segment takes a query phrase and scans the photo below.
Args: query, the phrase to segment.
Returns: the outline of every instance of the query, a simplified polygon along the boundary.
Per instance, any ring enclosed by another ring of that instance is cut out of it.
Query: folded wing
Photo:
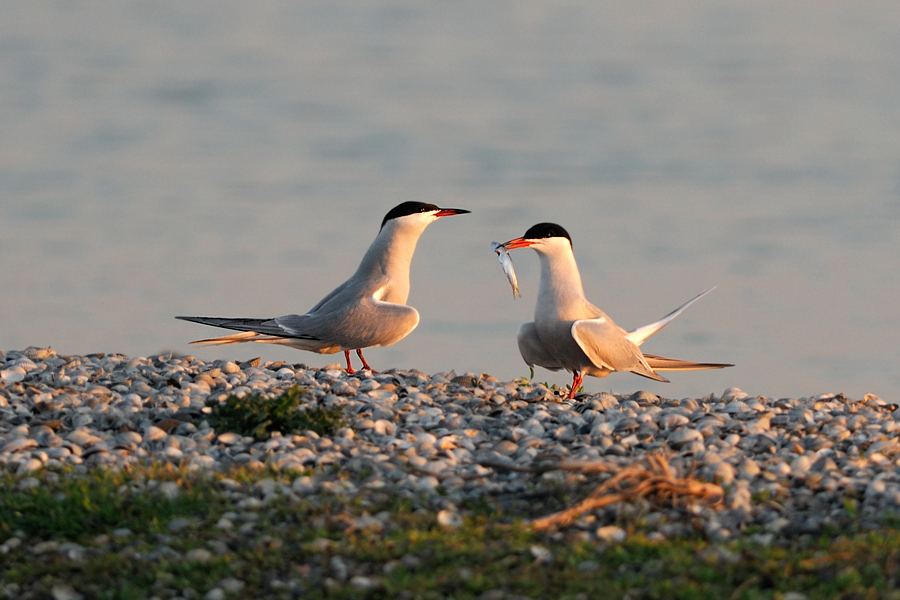
[[[636,344],[627,339],[624,331],[608,319],[602,318],[576,320],[573,324],[571,330],[572,335],[578,345],[597,368],[612,371],[628,371],[654,380],[666,382],[667,380],[654,372],[641,353]]]

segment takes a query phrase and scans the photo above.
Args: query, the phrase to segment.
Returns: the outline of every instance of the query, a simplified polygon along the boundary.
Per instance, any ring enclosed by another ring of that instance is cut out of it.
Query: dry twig
[[[530,522],[536,530],[543,530],[556,526],[566,526],[583,513],[613,504],[644,498],[674,504],[686,497],[702,500],[716,505],[722,502],[725,494],[720,486],[700,481],[692,477],[679,477],[674,474],[667,458],[660,454],[653,454],[630,466],[619,469],[606,481],[600,485],[584,500],[569,508]],[[588,472],[610,472],[610,464],[597,462],[579,463],[568,461],[556,465],[556,470]],[[540,465],[532,472],[543,472],[551,470],[551,465]]]

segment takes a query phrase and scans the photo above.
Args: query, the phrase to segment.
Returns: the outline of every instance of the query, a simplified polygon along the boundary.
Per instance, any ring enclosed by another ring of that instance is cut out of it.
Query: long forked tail
[[[734,366],[733,364],[715,363],[704,363],[668,358],[644,353],[644,357],[651,368],[655,371],[669,371],[692,370],[715,369],[730,367]]]
[[[235,318],[177,316],[177,319],[213,326],[241,331],[241,333],[227,335],[219,337],[199,340],[189,343],[200,345],[225,345],[249,342],[270,343],[279,343],[284,338],[277,335],[281,329],[270,319]]]
[[[679,307],[658,321],[638,328],[626,333],[625,337],[635,345],[639,346],[647,339],[656,333],[671,321],[681,314],[686,308],[716,288],[714,287],[703,292]]]
[[[273,343],[277,343],[276,340],[282,340],[283,338],[259,333],[252,331],[241,332],[241,333],[226,335],[221,337],[198,340],[190,342],[191,345],[225,345],[249,342]]]
[[[250,318],[235,318],[207,317],[175,316],[176,319],[207,325],[242,331],[256,331],[272,321],[272,319]]]

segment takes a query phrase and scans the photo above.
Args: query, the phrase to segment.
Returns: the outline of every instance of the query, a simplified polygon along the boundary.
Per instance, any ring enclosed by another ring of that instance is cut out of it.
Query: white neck
[[[356,276],[368,280],[379,280],[385,277],[389,280],[380,295],[380,299],[392,303],[405,304],[409,294],[409,276],[411,261],[419,238],[427,226],[434,218],[429,215],[410,215],[387,221],[365,254],[359,266]]]
[[[540,258],[541,272],[538,296],[535,311],[535,322],[546,319],[563,320],[574,320],[588,317],[584,308],[586,304],[581,278],[570,243],[566,238],[550,238],[540,244],[533,246]]]

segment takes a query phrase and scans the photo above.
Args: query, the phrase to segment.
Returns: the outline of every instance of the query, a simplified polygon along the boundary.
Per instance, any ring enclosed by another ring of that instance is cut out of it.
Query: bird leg
[[[356,352],[362,362],[364,370],[370,370],[373,374],[377,374],[378,372],[371,368],[363,356],[362,349],[356,349]]]
[[[573,380],[570,391],[566,399],[574,399],[577,389],[582,385],[583,375],[581,371],[573,371]]]
[[[349,350],[344,351],[344,352],[347,365],[347,370],[346,368],[347,373],[351,375],[355,373],[355,370],[352,368],[350,358],[350,354]]]

